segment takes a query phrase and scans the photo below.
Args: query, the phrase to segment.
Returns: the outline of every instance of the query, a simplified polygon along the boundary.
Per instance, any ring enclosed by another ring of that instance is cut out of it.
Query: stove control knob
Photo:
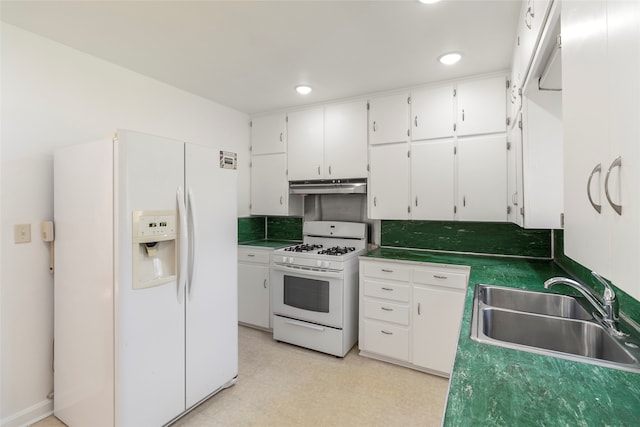
[[[322,265],[326,268],[329,268],[331,264],[330,261],[324,261],[324,265]]]
[[[322,267],[323,262],[321,260],[317,260],[316,265],[317,263],[317,267]]]

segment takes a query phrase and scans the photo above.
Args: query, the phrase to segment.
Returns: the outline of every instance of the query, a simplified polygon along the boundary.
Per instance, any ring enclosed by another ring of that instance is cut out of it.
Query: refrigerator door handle
[[[195,214],[195,204],[192,190],[189,188],[187,191],[187,206],[189,233],[188,267],[188,273],[187,288],[186,294],[190,297],[193,283],[195,266],[195,260],[196,234],[197,224]]]
[[[178,303],[182,304],[186,285],[187,275],[188,249],[188,238],[186,210],[184,193],[182,187],[178,187],[176,194],[179,222],[179,249],[177,295]]]

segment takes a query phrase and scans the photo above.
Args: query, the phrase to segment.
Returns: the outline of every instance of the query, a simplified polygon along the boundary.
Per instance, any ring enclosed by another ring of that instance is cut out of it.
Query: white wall
[[[239,216],[249,215],[249,119],[247,115],[180,90],[3,23],[1,39],[1,111],[0,192],[1,196],[0,221],[0,244],[1,361],[0,422],[2,426],[17,426],[49,413],[53,405],[46,397],[53,387],[51,366],[53,329],[53,280],[48,270],[48,246],[39,238],[39,223],[53,216],[52,181],[52,153],[56,147],[95,140],[111,134],[119,127],[239,152]],[[31,224],[32,243],[13,244],[13,224]]]

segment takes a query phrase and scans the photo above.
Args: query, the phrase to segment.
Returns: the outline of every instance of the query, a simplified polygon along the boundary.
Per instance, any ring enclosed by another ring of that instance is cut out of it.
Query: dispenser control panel
[[[175,212],[170,213],[158,214],[143,212],[139,212],[136,218],[134,218],[134,237],[143,238],[171,236],[175,236],[177,229],[177,221]]]

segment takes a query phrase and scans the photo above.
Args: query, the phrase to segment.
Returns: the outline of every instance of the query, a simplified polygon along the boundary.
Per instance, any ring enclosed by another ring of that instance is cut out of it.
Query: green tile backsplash
[[[551,230],[527,230],[510,223],[443,221],[412,221],[382,220],[381,225],[381,245],[388,247],[397,247],[447,251],[548,258],[552,258]]]
[[[238,242],[244,242],[256,240],[264,239],[266,234],[266,228],[265,217],[264,216],[260,217],[252,217],[238,218]]]
[[[565,270],[573,276],[579,281],[589,286],[593,289],[601,293],[604,291],[602,286],[591,274],[591,269],[585,267],[568,257],[564,252],[564,234],[563,230],[554,230],[553,236],[554,242],[554,260]],[[636,300],[623,291],[616,287],[614,283],[610,283],[614,286],[619,303],[621,311],[629,315],[635,321],[640,323],[640,302]],[[566,288],[561,291],[569,293],[570,289]]]
[[[291,240],[302,241],[302,218],[298,217],[267,217],[267,239],[284,240]]]

